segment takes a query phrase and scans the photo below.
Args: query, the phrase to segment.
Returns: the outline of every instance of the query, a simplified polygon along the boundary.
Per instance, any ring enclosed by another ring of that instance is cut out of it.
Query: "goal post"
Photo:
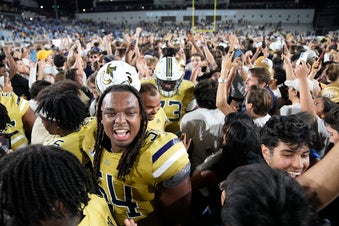
[[[195,0],[192,0],[192,31],[193,31],[197,33],[205,33],[212,32],[216,31],[216,16],[217,4],[217,0],[214,0],[213,15],[213,28],[211,29],[200,29],[196,27],[195,22],[195,4]]]

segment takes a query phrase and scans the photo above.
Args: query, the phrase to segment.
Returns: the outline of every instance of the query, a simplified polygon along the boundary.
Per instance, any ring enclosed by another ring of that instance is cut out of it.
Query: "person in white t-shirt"
[[[191,144],[192,146],[190,156],[192,171],[208,157],[212,153],[218,150],[222,136],[222,129],[224,122],[224,113],[216,107],[216,96],[218,83],[210,78],[199,82],[194,89],[194,94],[199,107],[196,110],[186,113],[181,120],[180,127],[181,132],[186,133],[186,139],[192,139]]]

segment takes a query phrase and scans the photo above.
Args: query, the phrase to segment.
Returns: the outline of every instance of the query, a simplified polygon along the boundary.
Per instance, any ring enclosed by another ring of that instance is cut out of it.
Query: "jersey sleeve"
[[[17,96],[18,95],[12,95],[13,102],[15,102],[18,107],[19,112],[23,115],[25,114],[29,107],[29,102],[26,100],[22,98]]]
[[[22,119],[24,115],[27,111],[29,108],[29,102],[26,100],[17,96],[15,93],[1,93],[0,96],[0,101],[6,108],[8,112],[8,114],[11,120],[11,124],[16,127],[19,131],[20,133],[25,134],[25,131]]]
[[[17,128],[8,123],[6,126],[5,130],[1,131],[0,132],[5,132],[3,133],[11,134],[11,147],[14,151],[15,150],[19,148],[25,147],[29,143],[28,140],[25,135],[20,132]]]
[[[64,137],[60,137],[54,138],[43,144],[46,145],[50,145],[60,147],[75,155],[79,160],[82,164],[86,164],[89,160],[87,155],[81,151],[81,139],[79,139],[79,135],[77,133],[73,133],[69,135]]]
[[[192,103],[192,102],[194,99],[194,85],[193,83],[189,81],[185,81],[184,98],[183,97],[184,106],[184,110],[186,114],[186,111],[190,111],[195,108],[196,103]]]
[[[92,122],[85,127],[87,127],[86,132],[86,136],[82,143],[82,149],[90,159],[93,164],[94,158],[94,148],[96,140],[97,127],[96,120]]]
[[[186,166],[189,162],[188,155],[185,147],[181,140],[175,135],[171,133],[167,133],[158,131],[148,131],[146,140],[152,143],[149,148],[152,154],[151,158],[153,168],[152,169],[152,174],[155,184],[155,185],[174,176]]]

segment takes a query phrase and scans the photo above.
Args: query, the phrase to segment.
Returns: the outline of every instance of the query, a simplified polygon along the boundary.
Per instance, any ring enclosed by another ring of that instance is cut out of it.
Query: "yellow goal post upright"
[[[217,4],[217,0],[214,0],[213,15],[213,29],[197,29],[195,25],[195,0],[192,0],[192,31],[196,33],[207,33],[216,31],[216,16]]]

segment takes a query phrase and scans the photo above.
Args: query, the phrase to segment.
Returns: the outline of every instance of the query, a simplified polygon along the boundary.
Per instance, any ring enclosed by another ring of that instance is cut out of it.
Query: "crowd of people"
[[[330,34],[319,36],[304,33],[298,34],[285,31],[278,26],[263,35],[262,29],[252,27],[246,32],[239,29],[225,31],[221,29],[213,33],[195,33],[185,28],[156,30],[157,24],[142,24],[133,30],[117,30],[118,36],[109,30],[85,30],[92,25],[88,22],[73,30],[61,23],[51,27],[49,23],[25,24],[17,37],[40,35],[44,37],[43,41],[1,46],[0,63],[0,133],[0,225],[52,225],[102,225],[255,225],[339,225],[338,217],[331,210],[337,210],[339,189],[339,54],[338,37]],[[11,23],[3,19],[7,27]],[[35,27],[25,32],[28,26]]]

